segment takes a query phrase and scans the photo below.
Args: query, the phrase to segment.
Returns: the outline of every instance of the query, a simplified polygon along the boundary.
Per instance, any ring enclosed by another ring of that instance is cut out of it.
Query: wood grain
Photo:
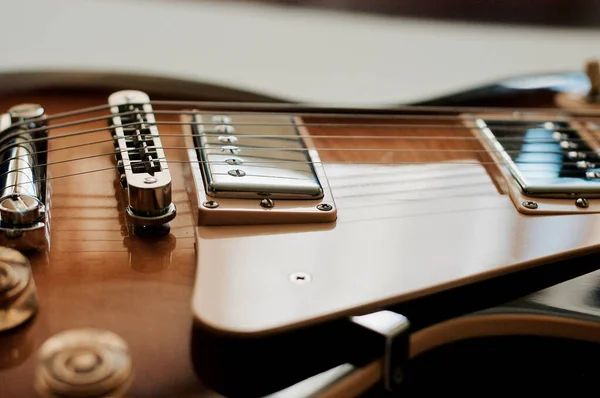
[[[173,199],[178,207],[178,217],[172,222],[170,235],[149,242],[133,236],[125,223],[120,185],[116,183],[116,169],[66,178],[56,177],[114,166],[114,155],[101,156],[78,160],[74,159],[114,152],[111,142],[83,146],[81,144],[110,139],[108,129],[96,133],[50,140],[49,162],[70,161],[50,166],[52,177],[51,248],[49,252],[30,255],[34,278],[38,290],[40,311],[31,322],[2,340],[9,340],[10,351],[2,351],[4,368],[0,373],[0,394],[4,397],[22,397],[35,396],[33,389],[33,370],[36,362],[35,351],[45,339],[67,328],[94,327],[111,330],[125,339],[130,346],[136,377],[132,392],[139,397],[175,396],[182,397],[212,395],[199,382],[192,369],[189,352],[189,343],[192,320],[190,304],[195,268],[194,239],[188,203],[180,164],[170,164],[173,181]],[[33,102],[43,104],[49,114],[107,103],[104,95],[81,95],[77,97],[45,94],[36,96],[2,98],[0,109],[5,110],[16,103]],[[51,130],[51,137],[88,129],[107,127],[106,121]],[[163,146],[182,146],[178,138],[163,138]],[[184,150],[166,151],[171,159],[183,159]],[[6,358],[13,355],[14,348],[19,351],[13,367]],[[178,132],[177,126],[160,128],[161,133]],[[54,149],[79,144],[80,148],[58,151]],[[49,123],[54,124],[78,120],[78,116]],[[102,116],[107,112],[98,112],[84,117]]]
[[[479,280],[538,265],[551,260],[598,250],[599,215],[528,217],[517,212],[506,193],[494,183],[493,173],[480,163],[489,159],[468,129],[446,129],[443,123],[437,128],[308,127],[326,169],[339,211],[339,221],[323,230],[310,225],[295,226],[195,227],[184,177],[185,150],[168,148],[185,146],[178,125],[158,125],[173,180],[173,199],[179,211],[168,236],[148,242],[132,235],[125,222],[123,198],[114,167],[112,142],[85,144],[110,139],[108,130],[50,141],[50,171],[52,175],[51,248],[48,252],[30,254],[41,309],[33,320],[16,331],[0,335],[0,396],[32,397],[36,349],[49,337],[68,328],[89,327],[108,329],[124,338],[130,346],[135,372],[132,394],[137,397],[208,397],[216,394],[202,385],[192,367],[190,344],[192,324],[196,321],[228,332],[257,335],[366,311]],[[0,110],[25,101],[43,104],[49,114],[107,103],[107,94],[46,92],[24,96],[6,95],[0,101]],[[288,274],[301,270],[313,274],[313,281],[304,291],[290,286]],[[106,127],[105,120],[52,130],[53,137],[86,129]],[[57,177],[106,168],[111,170],[64,178]],[[178,121],[177,116],[158,115],[157,120]],[[325,122],[331,119],[306,118],[307,123]],[[462,137],[466,140],[438,140],[434,138]],[[376,118],[359,122],[387,123]],[[427,117],[412,123],[432,123]],[[77,149],[57,150],[75,144]],[[88,117],[107,115],[100,111]],[[346,138],[326,138],[338,134]],[[390,135],[397,139],[379,139]],[[334,119],[338,123],[352,120]],[[196,248],[200,263],[196,265]]]

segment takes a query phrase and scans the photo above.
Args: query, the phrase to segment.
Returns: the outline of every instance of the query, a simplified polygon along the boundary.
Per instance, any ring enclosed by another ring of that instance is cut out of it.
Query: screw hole
[[[296,272],[289,275],[289,279],[292,283],[297,284],[305,284],[311,282],[312,278],[310,274],[303,272]]]

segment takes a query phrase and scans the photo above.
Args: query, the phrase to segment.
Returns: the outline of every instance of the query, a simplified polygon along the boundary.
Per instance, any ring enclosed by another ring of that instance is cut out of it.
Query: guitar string
[[[486,166],[491,165],[505,165],[505,162],[487,161],[467,161],[463,160],[451,161],[444,160],[440,161],[413,161],[373,162],[330,161],[308,161],[304,162],[298,161],[285,161],[253,162],[249,162],[245,164],[286,163],[314,164],[335,165],[347,164],[356,165],[389,166],[432,165]],[[110,170],[117,171],[117,167],[114,165],[109,167],[83,171],[47,178],[36,178],[34,182],[40,182],[48,180],[78,176],[86,174]],[[153,160],[160,161],[164,161],[168,164],[201,164],[206,163],[228,165],[226,162],[221,162],[198,160],[169,160],[160,157]],[[50,163],[46,166],[89,159],[103,156],[114,156],[114,152],[92,155],[76,159],[69,159]],[[247,173],[246,176],[251,177],[267,177],[272,178],[291,179],[287,177]],[[536,165],[565,164],[558,162],[534,162],[530,163],[526,162],[519,162],[524,164]],[[33,181],[26,181],[16,184],[7,184],[3,188],[13,187],[21,185],[29,185]],[[1,178],[17,171],[7,171],[0,175]],[[132,165],[124,165],[123,170],[132,171]],[[213,175],[227,175],[227,173],[212,172]],[[44,165],[34,165],[29,168],[35,169]],[[576,170],[567,170],[562,173],[568,174]],[[533,172],[537,171],[528,167],[528,172]],[[540,177],[530,176],[529,179],[544,178]],[[161,168],[163,170],[169,170],[169,166]],[[541,172],[546,171],[542,168]]]
[[[234,123],[228,124],[233,127],[239,126],[252,127],[322,127],[329,128],[340,127],[396,129],[423,129],[456,130],[471,130],[478,127],[472,126],[440,124],[387,124],[367,123],[368,124],[345,123]],[[21,129],[12,130],[12,125],[9,133],[0,137],[0,144],[10,139],[26,133],[32,134],[46,132],[57,129],[69,127],[73,127],[78,125],[102,121],[108,121],[115,116],[121,116],[134,115],[137,113],[133,111],[110,115],[106,115],[70,122],[21,130]],[[110,127],[102,127],[104,128],[91,129],[60,135],[50,135],[46,137],[38,137],[32,140],[32,142],[55,140],[64,137],[69,137],[108,129]],[[205,123],[174,121],[159,121],[150,122],[144,121],[143,123],[147,125],[215,125],[215,123]],[[519,131],[520,127],[516,127],[510,124],[504,125],[498,123],[495,127],[509,130]],[[115,127],[133,127],[139,125],[140,121],[136,121],[128,123],[123,123]],[[555,127],[551,130],[560,132],[573,130],[573,127]],[[533,123],[538,123],[549,122],[546,118],[538,121],[526,121]],[[467,121],[459,118],[455,118],[451,121]],[[152,114],[161,114],[161,111],[156,111]],[[421,115],[417,118],[422,119]]]
[[[301,134],[279,135],[251,134],[244,134],[244,137],[251,138],[299,138],[322,139],[326,138],[331,139],[349,139],[358,140],[362,139],[395,140],[421,140],[426,141],[430,140],[434,141],[459,139],[464,140],[478,140],[478,137],[461,137],[413,136],[404,137],[398,136],[346,136],[338,135],[316,136]],[[30,143],[52,141],[63,138],[70,138],[110,130],[109,126],[90,129],[56,135],[50,135],[46,137],[35,137],[24,139],[24,143]],[[31,137],[31,133],[43,130],[39,129],[21,130],[10,133],[0,138],[1,150],[7,150],[19,145],[19,142],[13,142],[8,144],[2,145],[3,142],[10,141],[17,138],[25,136]],[[179,122],[170,122],[157,121],[144,124],[158,126],[166,124],[173,125],[190,125],[189,123]],[[159,138],[172,137],[183,137],[191,135],[189,134],[168,134],[161,137],[159,133]],[[139,122],[133,122],[120,125],[117,127],[137,127]],[[523,142],[532,143],[541,143],[544,141],[533,141],[529,138],[522,138]],[[568,140],[576,143],[585,141],[584,139],[577,138]],[[70,127],[74,125],[71,123],[60,125],[60,127]],[[153,132],[148,134],[141,134],[142,137],[154,136]],[[115,139],[107,139],[106,142],[112,141]],[[469,130],[472,128],[464,127],[462,128]],[[518,137],[509,138],[509,140],[513,139]],[[42,150],[39,152],[44,152],[47,150]],[[82,146],[88,144],[82,143]]]
[[[116,116],[124,116],[133,115],[147,112],[138,110],[122,112],[84,119],[43,127],[28,129],[32,132],[35,132],[78,125],[97,121],[108,120]],[[11,127],[17,127],[36,122],[52,120],[74,115],[110,108],[107,104],[101,106],[91,107],[76,111],[66,112],[60,114],[50,115],[45,118],[36,118],[13,124]],[[406,120],[414,119],[419,120],[425,118],[429,120],[463,121],[462,117],[455,115],[420,115],[393,114],[389,115],[376,115],[378,117]],[[381,124],[323,123],[301,123],[297,126],[310,126],[369,127],[394,128],[403,127],[396,124],[388,125]],[[301,112],[296,115],[321,116],[346,118],[350,117],[357,118],[373,118],[375,115],[362,114],[327,114],[303,113]],[[190,115],[194,115],[200,113],[196,110],[153,110],[152,114]],[[517,111],[513,110],[507,111],[501,110],[505,108],[498,108],[494,113],[500,113],[509,112],[511,116],[509,120],[515,120],[513,116]],[[489,108],[463,108],[466,110],[480,110],[476,113],[484,113],[492,110]],[[579,121],[596,121],[600,119],[600,113],[591,113],[599,116],[594,118],[584,119],[578,118]],[[541,119],[531,119],[527,121],[534,123],[539,122],[539,123],[548,122],[547,118]],[[286,124],[262,123],[253,123],[258,126],[281,125]],[[440,125],[439,128],[449,128],[460,127],[465,128],[465,126],[456,126]],[[271,114],[264,114],[253,112],[252,116],[265,116]],[[411,124],[406,128],[423,126],[420,124]],[[551,113],[558,115],[562,113],[560,113],[555,110]],[[430,108],[417,107],[417,109],[428,109]],[[440,110],[439,106],[431,109]],[[234,123],[238,125],[244,125],[241,123]],[[297,116],[295,115],[285,115],[288,116]]]
[[[594,151],[581,150],[577,151],[538,151],[516,150],[474,149],[456,149],[408,148],[338,148],[326,147],[322,148],[314,147],[300,148],[278,147],[242,146],[244,150],[264,152],[269,151],[285,151],[306,152],[316,150],[320,152],[332,151],[339,152],[369,152],[402,153],[406,152],[415,153],[454,154],[468,154],[472,153],[481,154],[497,153],[516,154],[544,154],[567,155],[571,152],[578,154],[598,154]],[[114,156],[118,153],[132,153],[139,152],[138,148],[115,149],[113,151],[33,165],[30,168],[48,167],[53,165],[90,159],[105,156]],[[0,165],[15,159],[32,156],[45,152],[52,152],[75,148],[85,145],[92,145],[100,143],[114,142],[114,138],[64,147],[48,149],[36,152],[30,152],[5,159]],[[302,163],[306,164],[315,163],[310,161],[283,160],[264,159],[260,161],[252,162],[244,161],[245,165],[269,165],[279,163]],[[521,164],[544,165],[553,164],[567,166],[574,166],[579,165],[577,161],[570,162],[566,161],[518,161],[514,163]],[[195,146],[146,146],[145,149],[178,150],[202,149],[205,147]],[[201,161],[201,163],[229,165],[224,161]],[[157,157],[152,160],[169,162],[168,158]],[[259,158],[261,157],[243,154],[244,158]],[[402,164],[402,160],[390,163]],[[12,171],[8,171],[0,175],[2,177]],[[410,163],[427,163],[426,161]],[[505,162],[494,162],[494,164],[500,164]],[[223,154],[235,156],[237,154]],[[15,144],[18,146],[23,144]]]
[[[411,124],[407,125],[358,124],[312,123],[300,123],[287,125],[299,127],[301,126],[340,127],[348,126],[357,127],[382,128],[394,128],[398,129],[407,128],[422,128],[446,130],[469,130],[473,127],[461,125],[460,126]],[[54,125],[29,129],[24,131],[18,130],[0,137],[0,144],[11,139],[22,135],[27,132],[31,134],[37,132],[66,127],[70,127],[81,124],[99,121],[107,121],[116,116],[134,115],[140,113],[134,109],[133,111],[122,112],[111,115],[107,115]],[[49,135],[45,137],[38,137],[29,139],[30,142],[46,141],[86,134],[104,130],[104,128],[90,129],[73,133],[58,135]],[[58,115],[72,115],[81,112],[93,111],[109,107],[109,105],[102,105],[102,106],[83,108],[83,110],[68,112]],[[181,125],[189,125],[189,122],[147,122],[148,125],[168,124]],[[159,114],[162,112],[178,114],[196,114],[196,111],[155,111],[152,113]],[[390,115],[396,118],[422,118],[422,116],[410,115]],[[135,122],[122,124],[123,127],[132,126],[136,126],[139,122]],[[261,126],[270,124],[250,123],[244,125],[256,125]],[[458,116],[449,116],[453,120],[461,120]],[[508,126],[503,129],[518,129],[512,126]],[[554,131],[560,131],[564,128],[555,128]],[[360,117],[369,117],[364,115],[360,115]],[[567,128],[563,130],[571,130],[572,128]],[[436,115],[439,117],[445,117],[441,115]],[[427,139],[425,136],[420,139]]]
[[[302,137],[318,139],[322,138],[339,139],[386,139],[398,141],[401,140],[438,140],[453,139],[478,140],[478,137],[442,137],[412,136],[408,137],[388,136],[383,137],[379,136],[349,136],[333,135],[323,136],[295,135],[277,135],[278,138],[297,138]],[[371,148],[367,149],[355,148],[325,148],[311,147],[303,150],[356,151],[364,150],[379,151],[390,151],[399,152],[403,151],[412,152],[418,151],[423,152],[427,151],[432,152],[491,152],[488,150],[481,150],[467,149],[463,150],[453,149],[411,149]],[[25,140],[26,143],[42,141],[50,139],[73,137],[90,133],[108,131],[107,127],[97,128],[46,137],[38,137]],[[68,149],[93,144],[91,143],[82,143],[82,144],[61,148],[41,150],[32,154]],[[529,143],[539,143],[554,142],[551,141],[512,137],[514,139]],[[181,137],[190,136],[190,134],[169,134],[161,137],[161,139],[173,137]],[[289,148],[280,148],[254,147],[254,149],[269,150],[289,150]],[[248,138],[252,137],[273,138],[273,135],[249,135],[244,134],[244,137]],[[518,151],[525,153],[563,153],[554,151]],[[20,145],[23,143],[16,142],[9,145],[5,145],[3,149],[9,149]],[[121,125],[124,127],[136,127],[140,124],[137,122],[128,123]],[[14,136],[21,136],[31,131],[25,130],[26,131],[16,132]],[[165,122],[169,124],[189,125],[188,123],[176,122]],[[112,137],[111,139],[96,141],[95,143],[115,141]],[[166,124],[163,121],[148,123],[149,124],[157,125]],[[576,153],[596,153],[593,151],[582,151],[580,150]],[[151,133],[149,134],[141,134],[144,138],[148,136],[155,136]],[[571,139],[572,142],[581,141],[586,141],[581,139]],[[177,148],[173,147],[173,149],[189,149],[187,148]],[[512,140],[509,138],[501,141],[507,141]],[[93,119],[97,121],[98,117]]]
[[[455,150],[433,149],[429,150],[425,149],[418,150],[410,149],[386,148],[381,149],[375,148],[363,148],[359,149],[353,148],[308,148],[299,150],[341,151],[363,151],[363,150],[392,152],[407,151],[413,152],[417,151],[421,152],[425,151],[432,152],[472,152],[476,151],[481,152],[491,152],[488,150]],[[86,122],[91,122],[104,120],[108,120],[115,115],[106,115],[99,117],[91,118],[81,121],[63,123],[58,125],[41,127],[37,130],[47,130],[51,128],[69,127]],[[39,137],[28,140],[30,142],[54,139],[90,133],[100,131],[104,131],[108,128],[103,128],[80,131],[73,133],[43,137]],[[400,140],[410,138],[425,140],[433,138],[437,139],[452,138],[461,138],[478,139],[475,137],[422,137],[391,137],[388,139]],[[82,110],[63,113],[62,115],[73,115],[79,112],[94,111],[100,109],[104,109],[110,106],[102,106],[86,108]],[[441,127],[445,128],[449,127],[467,129],[472,129],[467,126],[428,125],[422,128],[430,128]],[[168,124],[189,125],[189,122],[150,122],[146,124]],[[323,127],[358,126],[355,124],[335,124],[330,123],[321,125]],[[37,129],[29,129],[24,132],[20,131],[15,132],[15,136],[23,135],[26,131],[28,133],[35,132]],[[406,126],[408,128],[414,128],[415,124],[409,125],[391,125],[389,127],[402,128]],[[265,150],[288,150],[291,148],[254,148]],[[79,159],[73,159],[56,162],[61,163],[68,161],[75,161],[91,158],[87,156]],[[137,111],[121,112],[120,114],[124,116],[138,113]],[[381,124],[370,124],[365,127],[374,128],[383,126]],[[127,124],[124,124],[123,127],[139,125],[139,121]],[[395,117],[405,117],[403,116],[415,117],[415,115],[391,115]],[[111,153],[90,156],[100,156],[112,155],[115,153]],[[186,147],[174,147],[171,149],[190,149]],[[281,124],[284,126],[299,126],[294,124]],[[247,123],[244,125],[263,125],[255,123]],[[310,136],[314,139],[325,138],[317,136]],[[349,138],[342,136],[328,136],[338,138]],[[53,150],[64,150],[70,147],[56,149]],[[174,111],[173,113],[181,114],[181,111]],[[305,124],[314,126],[320,124],[317,123],[313,124]],[[191,111],[187,113],[194,114],[197,111]],[[367,139],[372,139],[373,137],[363,136]],[[49,166],[54,163],[48,163],[44,166]],[[298,138],[298,135],[291,135],[295,138]],[[89,145],[92,143],[83,143],[83,145]],[[453,120],[461,120],[458,118],[454,117]],[[362,114],[361,117],[369,117]],[[531,143],[530,138],[526,141]],[[564,162],[558,164],[569,164]],[[423,118],[419,114],[418,118]],[[53,151],[50,149],[45,152]],[[477,108],[479,111],[483,108]],[[131,149],[132,152],[137,149]],[[361,139],[357,137],[353,139]],[[104,140],[107,142],[112,140]],[[18,143],[14,145],[18,146]],[[415,109],[411,107],[410,109]],[[425,109],[421,107],[420,109]],[[384,125],[383,127],[388,127]],[[393,163],[398,164],[398,162]],[[535,163],[540,164],[540,162]]]
[[[364,114],[370,112],[392,113],[402,111],[441,112],[480,113],[498,112],[511,113],[517,112],[538,113],[549,113],[556,114],[563,113],[600,115],[600,110],[587,108],[527,108],[489,107],[453,106],[407,105],[396,105],[388,107],[376,107],[363,106],[358,109],[343,106],[327,105],[317,105],[294,103],[225,102],[152,100],[145,102],[151,105],[196,107],[205,110],[213,109],[228,112],[248,112],[291,113],[311,116],[320,115],[329,116],[333,113],[338,114],[348,112]]]
[[[420,136],[400,137],[402,136],[386,136],[377,138],[366,135],[360,136],[354,136],[331,135],[324,136],[316,135],[288,134],[273,135],[261,134],[244,134],[243,136],[252,136],[256,138],[260,137],[295,138],[301,137],[306,138],[326,138],[373,139],[383,139],[398,140],[402,139],[427,140],[433,139],[437,140],[450,139],[470,139],[477,140],[477,137],[442,137]],[[27,142],[41,142],[73,137],[83,135],[110,130],[109,126],[90,129],[56,135],[50,135],[46,137],[27,138]],[[5,141],[25,135],[50,130],[47,128],[42,127],[31,129],[14,131],[0,138],[0,144]],[[416,128],[433,129],[438,129],[463,130],[470,131],[477,128],[466,126],[426,125],[420,125]],[[144,122],[143,124],[151,126],[172,125],[189,126],[193,123],[185,122],[156,121],[154,122]],[[74,126],[76,123],[72,122],[53,126],[51,129],[54,129]],[[140,122],[130,122],[115,127],[135,127],[139,126]],[[505,130],[521,131],[519,127],[510,126],[504,127],[498,126]],[[393,128],[404,129],[402,128],[411,129],[416,125],[397,125]],[[561,130],[568,131],[574,130],[572,128],[553,128],[552,131],[560,132]],[[160,137],[179,136],[187,136],[190,134],[168,134]],[[89,119],[93,121],[106,120],[106,117]],[[300,127],[303,125],[289,124],[288,127]],[[252,126],[263,126],[259,124],[246,124]],[[369,125],[368,128],[374,128],[380,126],[375,126]],[[331,126],[320,126],[323,127],[333,127]]]
[[[326,104],[277,103],[269,102],[234,102],[212,101],[176,101],[152,100],[138,103],[134,105],[158,105],[172,107],[178,107],[182,106],[203,108],[203,110],[218,110],[233,114],[237,112],[244,114],[251,112],[256,114],[291,113],[307,116],[322,116],[335,117],[337,113],[341,117],[362,117],[367,113],[378,114],[384,117],[397,117],[403,115],[393,115],[397,112],[412,112],[416,111],[423,112],[450,113],[510,113],[543,113],[559,115],[600,115],[600,110],[589,108],[558,108],[496,107],[450,106],[411,105],[374,106],[363,106],[356,108]],[[107,103],[100,105],[82,108],[46,116],[46,120],[51,120],[68,117],[109,109],[116,106]],[[43,120],[40,118],[31,120]],[[30,122],[26,120],[23,124]]]
[[[324,152],[328,151],[341,152],[360,152],[411,153],[456,154],[488,154],[492,153],[521,154],[549,154],[567,156],[571,152],[578,154],[598,154],[592,150],[555,151],[515,150],[480,149],[408,148],[339,148],[325,147],[321,148],[315,147],[300,148],[280,147],[242,146],[240,148],[244,150],[264,152],[265,151],[277,151],[308,152],[313,151]],[[105,156],[114,156],[119,153],[134,153],[139,152],[139,148],[128,148],[124,149],[116,148],[111,151],[102,153],[38,164],[30,166],[31,168],[48,167],[57,164],[80,161]],[[107,139],[87,143],[26,153],[4,159],[0,165],[19,158],[25,158],[42,153],[54,152],[115,141],[114,139]],[[265,158],[264,160],[253,162],[244,161],[243,164],[299,163],[308,164],[317,162],[306,161],[271,159]],[[177,150],[194,150],[207,149],[202,146],[145,146],[144,149]],[[523,164],[542,164],[577,165],[577,161],[570,162],[546,161],[518,161],[514,163]],[[200,161],[204,163],[230,165],[226,161]],[[260,156],[244,154],[243,158],[261,158]],[[158,157],[152,160],[170,161],[167,157]],[[223,153],[224,156],[238,156],[233,153]],[[212,149],[216,151],[217,147]],[[16,144],[19,146],[24,144]]]

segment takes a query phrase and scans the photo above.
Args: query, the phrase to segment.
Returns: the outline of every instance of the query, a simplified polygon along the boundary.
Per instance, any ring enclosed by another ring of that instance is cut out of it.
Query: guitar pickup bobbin
[[[47,133],[44,108],[36,104],[21,104],[11,108],[7,113],[0,115],[0,245],[24,251],[33,250],[43,250],[49,247],[50,238],[49,229],[49,186],[46,182],[47,178]]]
[[[136,234],[142,231],[161,230],[168,232],[168,223],[176,217],[176,208],[171,199],[171,179],[149,96],[143,92],[130,90],[114,92],[108,99],[112,116],[110,122],[114,141],[117,169],[120,174],[120,183],[127,193],[126,217],[133,226]]]

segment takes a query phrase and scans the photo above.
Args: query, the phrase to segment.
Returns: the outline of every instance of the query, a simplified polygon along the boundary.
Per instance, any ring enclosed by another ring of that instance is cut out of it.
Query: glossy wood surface
[[[125,339],[130,346],[135,370],[134,397],[207,397],[216,394],[202,386],[192,369],[190,338],[194,317],[209,326],[240,333],[262,333],[359,311],[367,311],[390,303],[553,260],[594,250],[599,243],[600,216],[592,215],[529,217],[519,214],[506,194],[493,180],[494,171],[479,163],[488,159],[476,140],[420,140],[342,139],[318,138],[325,135],[406,137],[421,134],[430,137],[472,137],[468,129],[346,128],[308,127],[324,162],[340,213],[337,222],[325,228],[308,225],[289,227],[195,227],[184,177],[185,150],[168,148],[184,146],[179,126],[160,125],[160,131],[173,180],[173,200],[179,209],[169,236],[148,242],[133,236],[124,221],[122,196],[115,169],[59,179],[70,174],[114,167],[113,148],[108,130],[50,141],[50,171],[52,175],[51,251],[30,255],[41,309],[33,320],[16,331],[0,335],[0,391],[2,396],[35,397],[33,386],[35,351],[46,338],[66,329],[88,326],[111,330]],[[22,102],[40,102],[50,114],[106,103],[106,94],[62,94],[49,92],[27,95],[7,95],[0,100],[0,110]],[[53,136],[106,126],[106,120],[52,130]],[[314,282],[301,287],[289,285],[289,272],[310,271]],[[158,120],[176,121],[178,116],[159,115]],[[305,122],[318,123],[328,120],[306,118]],[[102,116],[107,112],[98,112],[85,117]],[[56,149],[76,145],[80,147],[64,150]],[[388,162],[384,167],[370,162]],[[198,265],[194,246],[197,239]],[[407,161],[422,163],[408,166]]]
[[[0,337],[5,344],[1,351],[3,368],[0,372],[0,395],[4,397],[35,397],[33,386],[36,350],[45,339],[63,330],[81,327],[93,327],[111,330],[125,339],[130,346],[135,370],[134,395],[138,397],[169,397],[214,396],[203,388],[193,372],[190,360],[189,343],[192,322],[190,304],[195,268],[193,230],[180,165],[170,165],[174,185],[173,198],[178,207],[178,217],[172,222],[170,235],[155,241],[143,241],[131,235],[125,223],[120,185],[116,181],[116,169],[66,178],[55,177],[91,170],[114,167],[114,150],[111,141],[62,151],[49,152],[50,163],[87,157],[83,160],[55,164],[49,169],[52,174],[51,247],[50,252],[31,255],[33,273],[39,296],[39,312],[31,322],[13,333]],[[32,102],[43,104],[49,114],[107,103],[104,95],[73,97],[47,94],[27,97],[15,96],[1,99],[0,108],[4,110],[17,103]],[[99,132],[73,137],[49,140],[50,150],[63,147],[110,139],[108,129]],[[107,126],[106,120],[52,131],[51,136]],[[178,146],[177,138],[163,140],[163,145]],[[173,151],[168,154],[174,158],[183,156],[183,151]],[[104,111],[84,117],[103,116]],[[59,122],[79,120],[80,116]],[[107,156],[90,157],[98,154],[111,154]]]
[[[322,159],[338,210],[338,219],[334,226],[274,226],[198,227],[198,252],[199,262],[194,299],[195,314],[201,322],[216,329],[241,335],[266,334],[341,316],[375,310],[392,304],[425,296],[446,289],[479,281],[595,250],[598,245],[599,214],[585,214],[530,216],[517,211],[497,168],[471,130],[464,128],[455,120],[432,118],[391,121],[360,119],[351,127],[309,126],[309,131]],[[297,272],[312,274],[312,283],[299,286],[290,285],[288,275]],[[417,124],[441,126],[434,128],[418,128]],[[324,121],[307,118],[305,122],[316,124]],[[375,122],[388,127],[364,127]],[[351,121],[335,118],[337,124]]]

